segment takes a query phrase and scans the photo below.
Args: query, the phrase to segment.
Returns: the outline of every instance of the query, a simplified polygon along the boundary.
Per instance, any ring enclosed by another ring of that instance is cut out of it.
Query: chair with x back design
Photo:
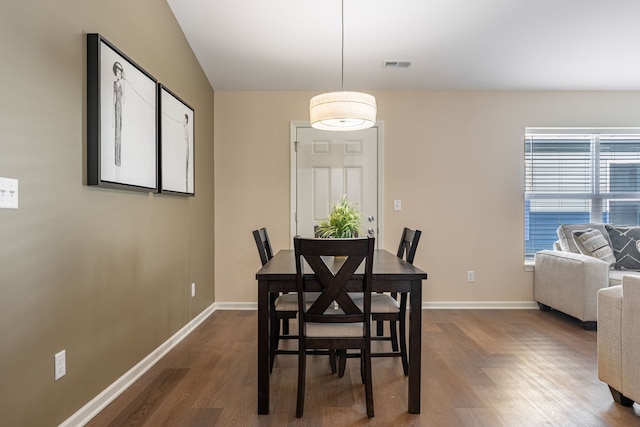
[[[361,365],[361,376],[365,386],[365,398],[368,417],[374,417],[371,366],[371,336],[370,331],[372,271],[375,238],[337,239],[307,239],[296,236],[294,240],[296,271],[296,283],[298,295],[299,352],[298,373],[298,387],[296,417],[302,417],[304,409],[306,373],[306,355],[308,350],[326,349],[331,350],[359,349]],[[315,291],[320,293],[311,305],[304,294]],[[351,292],[362,294],[362,305],[353,301]],[[305,263],[313,270],[309,274],[305,272]],[[355,273],[364,262],[364,271]],[[343,260],[338,260],[335,256],[347,257]]]

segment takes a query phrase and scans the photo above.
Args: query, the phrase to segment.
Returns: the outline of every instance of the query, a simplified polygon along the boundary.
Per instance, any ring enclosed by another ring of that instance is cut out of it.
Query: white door
[[[378,190],[379,186],[378,155],[378,127],[358,131],[336,132],[313,129],[308,126],[296,126],[295,151],[296,162],[295,211],[295,234],[303,236],[314,236],[314,226],[327,217],[332,207],[343,194],[360,209],[363,218],[362,235],[369,235],[379,238],[379,204]]]

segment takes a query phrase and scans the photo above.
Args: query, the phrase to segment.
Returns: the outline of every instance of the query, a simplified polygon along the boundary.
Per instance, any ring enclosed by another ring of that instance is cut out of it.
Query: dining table
[[[419,268],[384,249],[376,249],[374,253],[373,266],[372,292],[406,292],[409,296],[409,346],[408,355],[409,361],[408,384],[408,413],[420,414],[421,358],[422,281],[427,279],[427,274]],[[296,271],[294,250],[290,249],[281,250],[256,273],[258,284],[258,390],[258,414],[268,414],[270,405],[270,357],[269,346],[271,295],[286,292],[296,292]],[[313,276],[304,282],[313,290]],[[320,286],[316,281],[317,290],[321,290]],[[358,269],[354,274],[359,274]]]

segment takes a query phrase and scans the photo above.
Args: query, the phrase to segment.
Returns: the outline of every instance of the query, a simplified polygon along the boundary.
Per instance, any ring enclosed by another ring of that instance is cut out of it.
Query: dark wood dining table
[[[384,249],[377,249],[374,255],[372,292],[409,292],[409,364],[408,387],[408,413],[420,414],[421,353],[422,280],[427,279],[427,273]],[[270,367],[269,345],[270,293],[296,292],[296,275],[294,250],[281,250],[255,274],[258,285],[258,414],[268,414],[270,405]]]

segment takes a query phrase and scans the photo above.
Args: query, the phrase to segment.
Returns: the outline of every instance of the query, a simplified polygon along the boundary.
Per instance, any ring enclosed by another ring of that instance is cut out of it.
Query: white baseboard
[[[220,302],[216,304],[216,310],[257,310],[257,302]]]
[[[446,301],[438,302],[422,301],[422,309],[537,309],[539,305],[534,301],[485,301],[481,302],[471,301],[456,301],[448,302]],[[247,302],[242,303],[236,302],[220,302],[215,304],[217,310],[257,310],[257,303]]]
[[[218,309],[214,303],[202,312],[132,368],[66,420],[59,425],[59,427],[70,427],[83,426],[86,424],[129,387],[163,357],[167,353],[179,343],[215,311]]]
[[[538,309],[538,304],[534,301],[483,301],[479,302],[473,301],[454,301],[448,302],[444,301],[440,302],[436,302],[422,301],[422,309]]]

